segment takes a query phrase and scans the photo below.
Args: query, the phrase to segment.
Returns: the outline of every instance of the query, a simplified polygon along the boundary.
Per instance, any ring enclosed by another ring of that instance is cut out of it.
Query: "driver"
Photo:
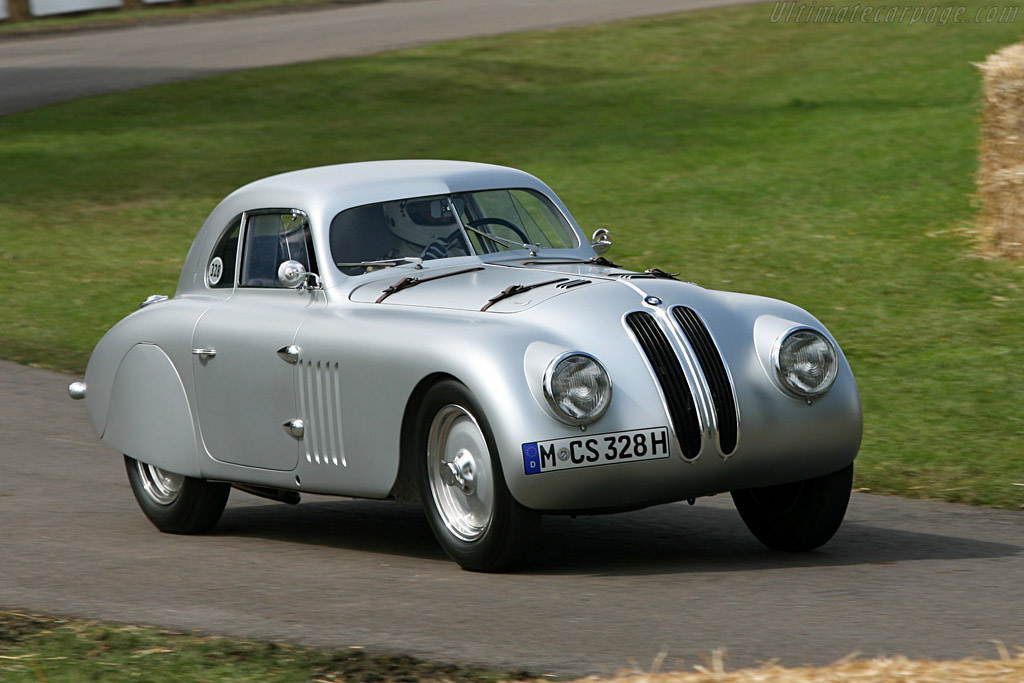
[[[424,260],[470,255],[469,249],[459,227],[458,222],[451,209],[451,202],[445,197],[436,197],[388,203],[385,208],[388,224],[393,234],[406,243],[410,253],[405,255],[418,255]]]

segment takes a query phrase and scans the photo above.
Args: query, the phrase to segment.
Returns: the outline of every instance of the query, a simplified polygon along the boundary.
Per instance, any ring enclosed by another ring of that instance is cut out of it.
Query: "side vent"
[[[694,350],[711,392],[718,425],[719,446],[724,455],[730,455],[736,448],[738,436],[738,422],[733,390],[721,355],[701,317],[690,308],[679,306],[672,309],[672,313]]]
[[[308,463],[338,466],[346,466],[342,445],[340,428],[341,420],[340,410],[341,386],[339,366],[338,362],[328,362],[300,360],[297,365],[299,396],[299,411],[304,419],[304,436],[300,446]]]
[[[695,406],[689,386],[679,361],[666,336],[652,315],[642,311],[637,311],[626,315],[626,321],[650,363],[664,394],[673,428],[684,457],[688,459],[694,458],[699,454],[701,446],[701,434]]]

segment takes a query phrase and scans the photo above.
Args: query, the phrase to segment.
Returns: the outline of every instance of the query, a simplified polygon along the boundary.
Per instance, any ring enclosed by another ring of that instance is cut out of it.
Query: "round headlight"
[[[561,356],[551,363],[545,372],[544,383],[544,393],[556,416],[572,424],[588,424],[600,418],[608,407],[611,397],[611,383],[607,373],[601,364],[594,357],[581,353],[574,353]]]
[[[784,387],[801,396],[808,397],[821,395],[831,387],[837,375],[838,365],[836,352],[830,341],[821,334],[808,328],[801,328],[791,332],[784,337],[778,347],[776,355],[776,370]]]

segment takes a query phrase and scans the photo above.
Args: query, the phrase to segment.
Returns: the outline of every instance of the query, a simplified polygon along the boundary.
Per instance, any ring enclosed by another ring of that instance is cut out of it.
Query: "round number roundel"
[[[221,279],[223,272],[223,260],[219,257],[215,257],[210,263],[208,271],[208,280],[211,285],[217,285]]]

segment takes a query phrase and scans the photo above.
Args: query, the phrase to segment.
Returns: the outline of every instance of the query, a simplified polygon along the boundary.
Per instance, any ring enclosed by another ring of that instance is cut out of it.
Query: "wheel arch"
[[[450,380],[462,383],[460,379],[448,373],[436,372],[423,377],[415,386],[407,399],[400,430],[400,451],[399,470],[389,496],[397,500],[416,502],[420,500],[415,475],[416,458],[415,439],[415,429],[417,416],[424,397],[430,388],[440,382]]]
[[[126,353],[117,370],[112,386],[105,428],[101,437],[111,447],[136,459],[175,473],[197,478],[201,476],[197,455],[197,436],[190,405],[183,382],[168,355],[157,344],[141,343],[135,345]]]

